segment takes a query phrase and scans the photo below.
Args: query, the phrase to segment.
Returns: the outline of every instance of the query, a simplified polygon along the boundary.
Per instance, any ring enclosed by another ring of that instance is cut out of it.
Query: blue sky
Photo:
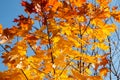
[[[10,27],[14,25],[14,23],[12,22],[14,19],[15,18],[19,15],[25,13],[23,8],[20,3],[22,3],[20,1],[22,0],[0,0],[0,24],[2,24],[4,28],[6,27]]]
[[[17,18],[19,16],[17,15],[24,14],[25,14],[24,9],[21,5],[20,2],[21,4],[21,0],[0,0],[0,24],[4,25],[3,26],[3,28],[11,27],[16,24],[13,22],[14,18]],[[0,71],[2,71],[6,69],[8,68],[6,67],[2,64],[2,59],[0,58]],[[2,51],[2,50],[0,47],[0,55],[1,57]]]

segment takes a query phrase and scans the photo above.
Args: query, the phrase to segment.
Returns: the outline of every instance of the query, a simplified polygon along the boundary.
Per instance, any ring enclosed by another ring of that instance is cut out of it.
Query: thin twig
[[[70,64],[75,58],[79,58],[77,57],[75,57],[69,61],[63,69],[59,75],[60,77],[64,71]]]
[[[10,52],[8,50],[3,47],[4,46],[0,44],[0,45],[6,52]]]
[[[26,80],[28,80],[27,76],[26,75],[22,69],[20,69],[23,74],[24,75]]]

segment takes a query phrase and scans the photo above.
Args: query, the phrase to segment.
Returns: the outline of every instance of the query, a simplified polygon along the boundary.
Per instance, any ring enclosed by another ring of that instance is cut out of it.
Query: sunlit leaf
[[[100,69],[100,75],[103,76],[107,76],[108,71],[109,72],[108,68],[104,68]]]
[[[2,29],[2,25],[0,23],[0,34],[2,34],[3,30]]]

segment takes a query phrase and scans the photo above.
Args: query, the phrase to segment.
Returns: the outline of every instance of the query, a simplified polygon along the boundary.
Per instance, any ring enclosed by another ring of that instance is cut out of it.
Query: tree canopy
[[[14,19],[16,25],[9,28],[2,29],[2,25],[0,25],[0,45],[4,51],[2,54],[3,62],[8,67],[8,71],[0,72],[0,79],[3,80],[45,80],[43,79],[52,80],[102,80],[106,77],[109,72],[110,75],[111,68],[107,66],[111,63],[111,52],[110,37],[117,29],[116,23],[110,22],[111,19],[116,22],[120,22],[120,11],[118,10],[118,6],[112,6],[108,5],[113,1],[111,0],[96,0],[93,2],[89,0],[32,0],[28,1],[24,0],[21,0],[21,4],[24,8],[25,12],[28,14],[27,16],[21,15]]]

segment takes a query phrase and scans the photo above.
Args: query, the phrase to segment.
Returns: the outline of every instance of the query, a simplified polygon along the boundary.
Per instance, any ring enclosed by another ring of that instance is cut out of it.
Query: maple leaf
[[[26,1],[22,1],[21,5],[25,7],[25,10],[26,12],[31,14],[32,13],[37,11],[35,10],[34,7],[33,3],[29,3]]]
[[[113,0],[97,0],[97,1],[101,6],[105,7]]]
[[[24,80],[25,78],[23,74],[22,74],[20,70],[16,69],[12,70],[10,70],[2,72],[0,72],[0,79],[3,80],[14,80],[15,79],[19,80],[23,79]],[[14,79],[13,78],[14,76]]]
[[[108,61],[107,56],[111,53],[107,53],[105,54],[101,56],[100,56],[98,61],[95,65],[94,69],[97,70],[99,66],[103,66],[104,68],[108,63]]]
[[[74,6],[81,7],[82,5],[82,4],[86,2],[86,0],[70,0],[71,4],[72,2]]]
[[[17,36],[25,36],[29,31],[30,30],[32,29],[32,25],[34,24],[34,20],[33,22],[32,18],[23,16],[24,15],[20,15],[18,19],[14,19],[15,23],[16,22],[18,26],[16,33]],[[14,29],[16,28],[12,28]],[[14,30],[14,31],[15,31],[16,30]]]
[[[59,1],[56,0],[48,0],[48,5],[53,6],[54,6],[55,3]]]
[[[101,49],[104,50],[108,50],[109,48],[110,47],[103,43],[96,43],[96,46]]]
[[[0,36],[0,44],[4,44],[8,42],[9,42],[8,38],[5,36]]]
[[[100,69],[100,75],[103,76],[107,76],[108,71],[109,72],[108,68],[104,68]]]
[[[55,43],[59,41],[60,39],[59,35],[58,37],[55,37],[51,40],[53,40],[53,43]]]
[[[73,76],[74,74],[74,79],[87,80],[87,77],[74,70],[72,70]]]
[[[116,10],[112,12],[111,11],[111,15],[114,17],[115,21],[120,22],[120,14],[119,16],[120,12],[120,11],[116,11]]]
[[[0,23],[0,34],[2,34],[3,30],[2,29],[2,25]]]
[[[105,66],[108,62],[107,56],[111,53],[106,53],[108,54],[105,54],[101,56],[101,60],[100,65],[101,65]]]
[[[88,79],[93,80],[103,80],[101,76],[88,76]]]
[[[5,29],[5,30],[2,29],[2,25],[0,23],[0,44],[3,44],[9,42],[8,36],[9,38],[8,32],[7,34],[5,33],[9,31]],[[12,36],[11,35],[11,37],[12,37]]]
[[[114,6],[113,5],[112,10],[114,10],[118,9],[118,6]]]
[[[16,47],[16,49],[19,55],[20,54],[22,56],[26,55],[26,52],[27,46],[25,42],[21,41],[22,42],[17,43],[15,49]]]

